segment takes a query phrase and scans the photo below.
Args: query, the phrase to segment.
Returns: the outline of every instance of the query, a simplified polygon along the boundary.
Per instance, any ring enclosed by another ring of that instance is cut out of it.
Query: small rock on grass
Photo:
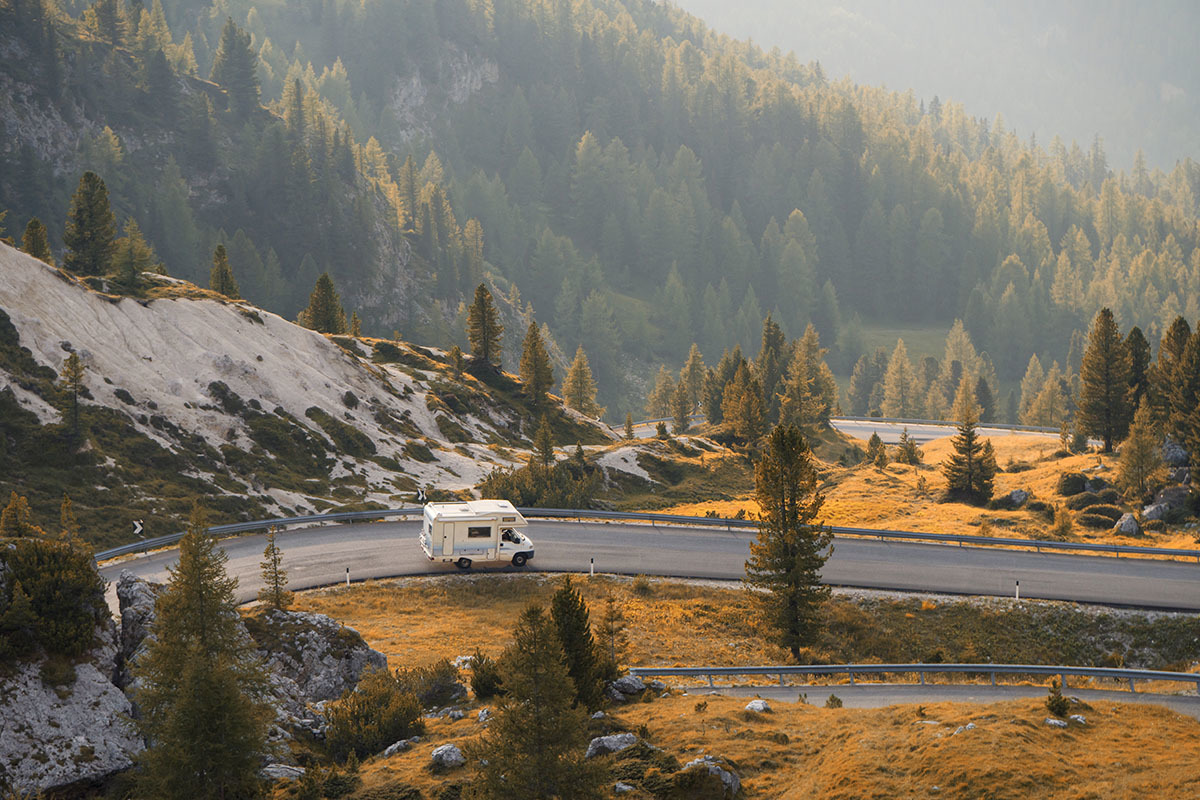
[[[1068,722],[1059,719],[1051,718],[1046,718],[1045,724],[1053,727],[1062,728],[1068,728]]]
[[[635,745],[638,740],[636,735],[627,732],[592,738],[585,753],[585,758],[591,758],[609,753],[619,752]]]
[[[460,767],[465,765],[466,759],[458,746],[448,743],[435,748],[432,752],[431,757],[433,765],[438,768],[447,769]]]
[[[751,701],[745,706],[745,710],[758,713],[771,713],[772,710],[767,702],[760,698]]]

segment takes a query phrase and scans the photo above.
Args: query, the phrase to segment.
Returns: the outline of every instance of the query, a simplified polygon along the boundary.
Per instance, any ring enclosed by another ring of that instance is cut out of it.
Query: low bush
[[[1125,512],[1123,508],[1113,505],[1101,503],[1087,507],[1087,513],[1107,517],[1114,523],[1122,517]]]
[[[1072,510],[1079,511],[1094,505],[1098,505],[1104,502],[1097,494],[1085,491],[1071,496],[1064,504]]]
[[[1056,485],[1056,489],[1057,493],[1063,496],[1072,496],[1086,491],[1087,480],[1086,476],[1081,473],[1063,473],[1059,478]]]
[[[447,659],[443,659],[431,665],[397,670],[395,676],[398,683],[404,690],[414,694],[422,706],[427,709],[446,706],[462,695],[464,690],[459,681],[459,670]]]
[[[1085,512],[1077,515],[1075,521],[1082,527],[1094,530],[1107,530],[1112,528],[1114,524],[1114,520],[1106,516]]]
[[[501,676],[496,661],[477,648],[472,658],[472,667],[471,688],[477,700],[482,700],[501,695],[503,691]]]
[[[406,687],[389,671],[383,669],[369,672],[360,681],[357,687],[346,692],[327,708],[326,743],[332,756],[341,761],[353,751],[358,758],[364,758],[379,752],[397,741],[423,732],[420,703],[415,694]]]
[[[1062,695],[1059,681],[1056,679],[1051,682],[1046,701],[1046,706],[1050,713],[1059,718],[1064,717],[1070,712],[1070,701]]]

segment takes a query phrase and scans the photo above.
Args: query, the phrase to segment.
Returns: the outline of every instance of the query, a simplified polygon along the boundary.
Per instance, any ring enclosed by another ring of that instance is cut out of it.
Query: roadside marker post
[[[1020,601],[1020,584],[1019,580],[1015,580],[1015,600]]]
[[[346,568],[346,585],[350,587],[350,571],[348,565]]]
[[[589,574],[590,576],[594,576],[594,558],[593,556],[590,560],[590,569]]]

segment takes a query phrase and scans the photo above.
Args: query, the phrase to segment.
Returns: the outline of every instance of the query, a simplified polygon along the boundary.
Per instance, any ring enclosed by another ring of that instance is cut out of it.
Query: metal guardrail
[[[838,416],[831,418],[831,423],[839,421],[868,422],[883,424],[896,424],[929,425],[943,427],[956,427],[958,423],[952,420],[933,420],[898,418],[865,417],[859,416]],[[1008,430],[1043,433],[1058,435],[1062,430],[1050,427],[1000,423],[977,423],[975,427],[983,429]]]
[[[1060,542],[1024,539],[928,533],[834,526],[830,526],[834,535],[876,538],[881,540],[928,541],[963,545],[1034,549],[1039,553],[1042,549],[1120,555],[1159,555],[1200,560],[1200,550],[1191,550],[1078,542]],[[731,528],[757,528],[757,520],[579,509],[519,508],[522,514],[530,518],[646,522],[653,524],[712,526]],[[422,507],[346,512],[252,521],[210,527],[207,532],[216,536],[294,525],[328,522],[350,522],[422,515]],[[137,541],[96,553],[97,561],[168,546],[178,542],[184,534],[179,532],[156,538]]]
[[[996,685],[996,674],[1059,676],[1063,689],[1067,688],[1067,676],[1098,678],[1128,683],[1130,692],[1135,692],[1135,681],[1162,681],[1195,683],[1200,695],[1200,674],[1129,669],[1043,665],[974,664],[858,664],[797,666],[793,665],[734,667],[639,667],[630,669],[630,673],[640,678],[657,677],[707,677],[709,687],[714,686],[713,676],[765,675],[778,677],[778,685],[784,686],[784,675],[847,675],[851,685],[855,685],[855,675],[870,674],[918,674],[920,685],[926,685],[925,677],[927,673],[989,674],[992,686]]]

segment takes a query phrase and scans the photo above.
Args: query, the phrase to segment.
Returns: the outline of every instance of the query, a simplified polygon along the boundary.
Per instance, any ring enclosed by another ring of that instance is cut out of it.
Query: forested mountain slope
[[[862,352],[861,322],[948,327],[959,317],[1004,380],[1018,377],[1032,353],[1064,360],[1069,340],[1104,305],[1113,307],[1124,328],[1137,323],[1153,342],[1175,316],[1200,317],[1200,253],[1197,249],[1200,165],[1185,160],[1170,172],[1112,173],[1101,148],[1062,143],[1034,146],[949,102],[925,106],[911,95],[828,81],[816,66],[721,37],[674,7],[638,0],[301,0],[233,0],[210,6],[168,0],[139,16],[158,30],[184,94],[227,95],[195,77],[208,75],[228,17],[251,33],[263,101],[278,114],[203,113],[215,134],[218,167],[173,181],[116,164],[107,171],[130,176],[113,194],[150,216],[170,207],[204,222],[209,242],[238,231],[234,270],[280,276],[278,297],[252,285],[246,296],[290,314],[318,271],[330,269],[370,331],[395,327],[447,344],[461,328],[449,322],[471,282],[488,272],[516,310],[548,324],[562,353],[585,346],[611,415],[639,405],[640,384],[627,380],[658,361],[680,362],[695,340],[711,361],[734,343],[755,352],[763,316],[770,311],[792,337],[812,321],[844,373]],[[100,69],[144,38],[140,21],[132,44],[111,50],[92,26],[62,21],[61,50],[91,54]],[[145,225],[173,271],[193,275],[210,247],[176,255],[181,224]],[[25,181],[0,182],[0,200],[19,220],[32,210],[59,219],[68,176],[58,176],[57,214],[16,193]],[[4,154],[7,167],[46,161],[25,153],[38,139],[0,114],[15,135]],[[205,126],[189,124],[156,138],[160,162]],[[142,159],[140,122],[121,136],[124,165]],[[67,154],[60,163],[78,168],[96,146]],[[21,81],[20,60],[6,59],[6,81]],[[174,205],[149,199],[175,186]]]

